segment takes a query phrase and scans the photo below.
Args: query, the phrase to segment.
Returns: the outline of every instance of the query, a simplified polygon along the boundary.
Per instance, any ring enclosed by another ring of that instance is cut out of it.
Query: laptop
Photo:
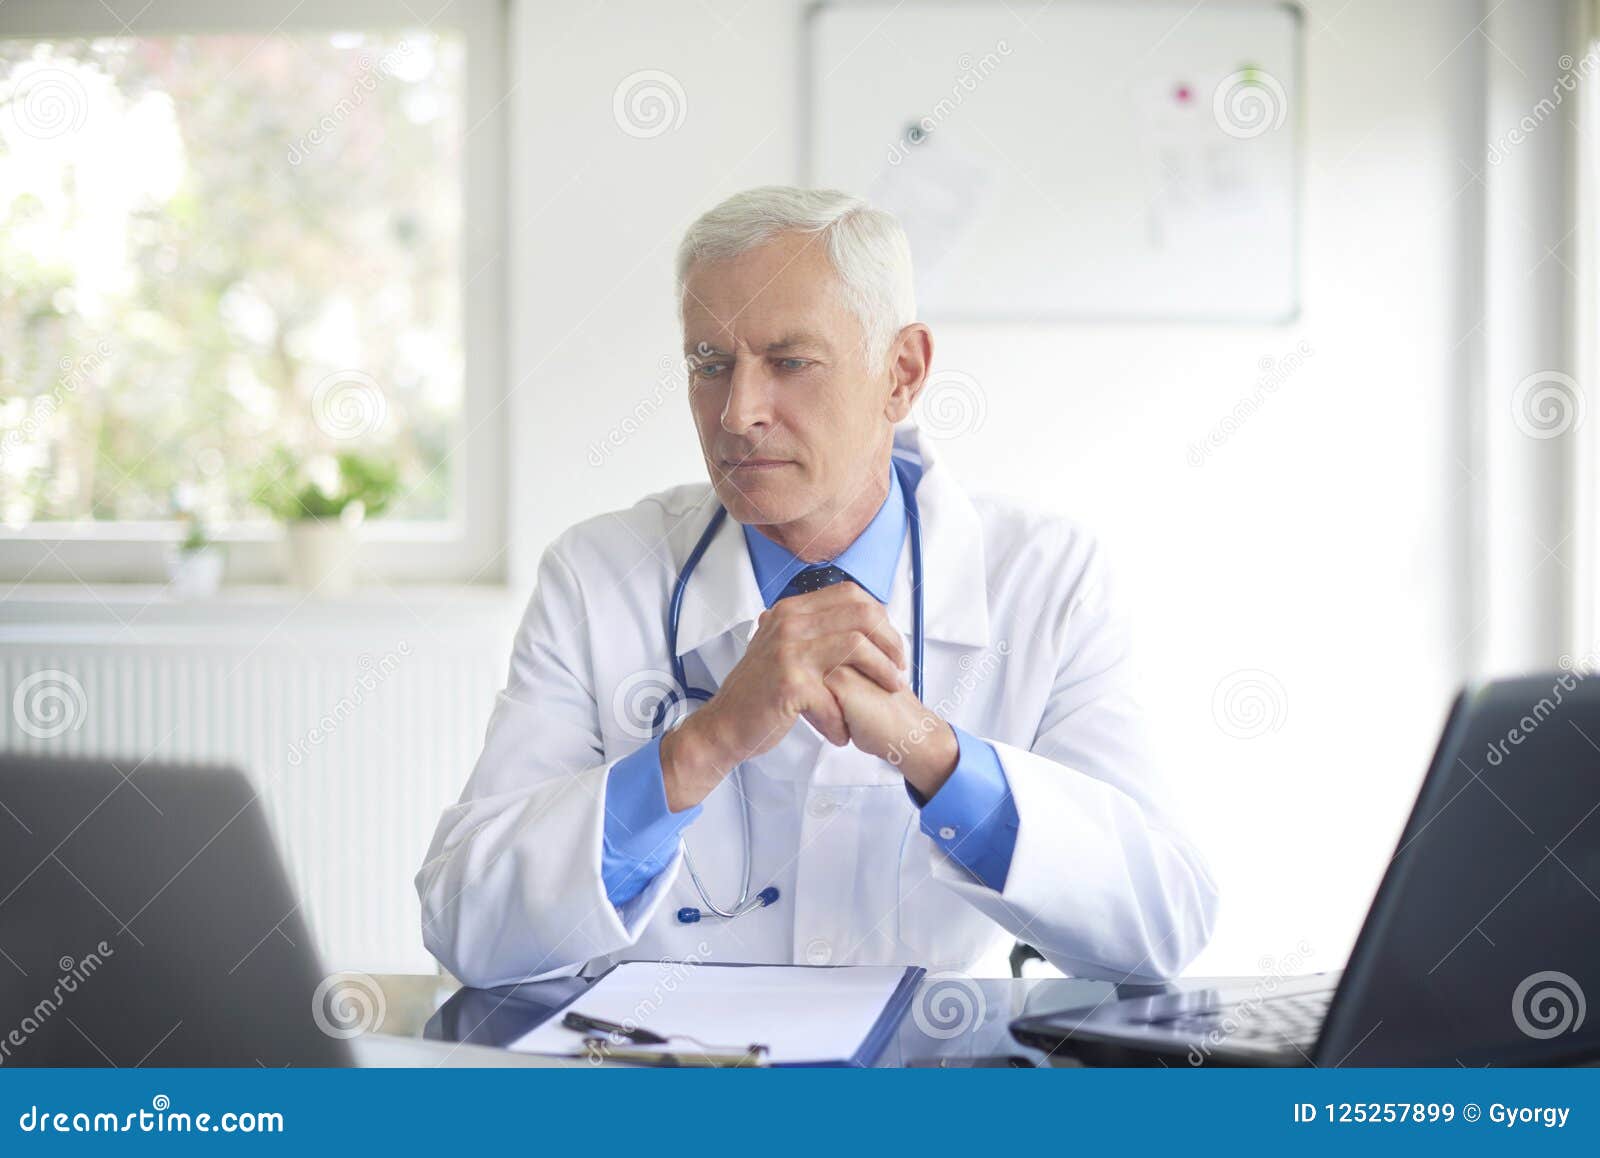
[[[1467,686],[1455,700],[1419,795],[1344,971],[1108,1001],[1094,1008],[1048,1012],[1017,1019],[1010,1028],[1020,1042],[1095,1065],[1427,1066],[1548,1065],[1600,1060],[1600,1013],[1586,1007],[1600,998],[1600,678],[1560,672]],[[1351,759],[1370,759],[1353,740]]]
[[[331,1066],[351,1064],[349,1012],[360,1004],[361,994],[345,993],[320,968],[301,911],[279,861],[261,805],[241,773],[226,767],[154,765],[0,754],[0,1066]]]

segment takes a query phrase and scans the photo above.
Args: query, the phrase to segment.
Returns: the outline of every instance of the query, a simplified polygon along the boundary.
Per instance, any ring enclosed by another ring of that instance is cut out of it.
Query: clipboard
[[[689,974],[707,970],[768,969],[788,973],[825,975],[842,971],[886,968],[871,966],[851,966],[773,965],[760,963],[704,962],[666,962],[646,960],[618,962],[593,979],[588,989],[575,994],[551,1012],[551,1016],[509,1047],[529,1052],[552,1053],[567,1050],[579,1053],[582,1037],[559,1026],[567,1011],[593,1012],[584,1006],[585,996],[624,966],[652,965],[667,971],[680,967]],[[927,971],[921,966],[903,966],[900,976],[861,1039],[848,1056],[800,1060],[772,1060],[772,1068],[868,1067],[876,1062],[892,1039]],[[638,1025],[671,1035],[674,1030],[671,1000],[663,1000],[660,1023],[639,1018]],[[686,1033],[697,1027],[692,1026],[677,1032]],[[716,1043],[731,1044],[743,1049],[744,1043]]]

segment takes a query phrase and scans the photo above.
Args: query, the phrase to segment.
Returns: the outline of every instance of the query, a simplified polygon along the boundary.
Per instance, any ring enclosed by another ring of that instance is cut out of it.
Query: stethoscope
[[[688,580],[726,518],[726,509],[719,506],[689,555],[675,583],[669,607],[667,637],[673,675],[680,691],[672,690],[657,703],[651,733],[659,736],[675,706],[711,700],[713,692],[690,685],[677,645],[680,612]],[[683,847],[684,864],[705,908],[687,906],[677,910],[679,924],[693,924],[709,916],[732,920],[775,903],[781,894],[773,885],[750,897],[753,858],[750,809],[742,781],[742,763],[732,772],[740,804],[744,843],[743,876],[739,899],[727,910],[713,902],[696,868],[686,840]],[[910,537],[913,616],[912,653],[912,688],[918,699],[922,700],[924,641],[923,563],[919,513],[913,485],[900,461],[893,461],[899,478]]]

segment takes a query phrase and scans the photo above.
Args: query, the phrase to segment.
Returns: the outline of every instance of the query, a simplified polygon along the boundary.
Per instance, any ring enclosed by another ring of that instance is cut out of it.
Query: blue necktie
[[[846,571],[831,563],[819,563],[806,567],[795,576],[778,596],[780,600],[790,596],[809,593],[845,581],[855,581]]]

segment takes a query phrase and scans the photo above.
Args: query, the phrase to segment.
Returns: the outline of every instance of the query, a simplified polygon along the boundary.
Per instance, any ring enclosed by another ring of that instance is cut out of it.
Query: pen
[[[615,1022],[571,1011],[565,1014],[562,1021],[563,1027],[580,1032],[596,1032],[616,1036],[637,1044],[663,1045],[667,1044],[668,1039],[645,1029],[635,1027],[631,1028]]]

